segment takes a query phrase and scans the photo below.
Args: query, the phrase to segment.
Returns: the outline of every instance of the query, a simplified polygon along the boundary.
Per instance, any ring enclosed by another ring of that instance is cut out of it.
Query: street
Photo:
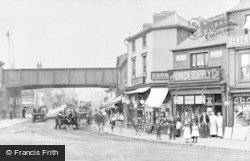
[[[213,161],[218,160],[237,161],[249,161],[250,157],[250,152],[227,150],[211,148],[198,147],[187,145],[181,145],[166,143],[152,142],[132,139],[105,134],[99,135],[97,131],[94,127],[87,127],[82,124],[79,130],[69,131],[65,129],[54,129],[55,121],[51,119],[46,122],[39,122],[33,123],[29,121],[0,130],[0,137],[1,135],[0,145],[55,145],[66,145],[66,152],[65,156],[67,161],[82,160],[89,160],[93,161],[106,160],[152,160],[156,161],[163,160],[179,161],[184,160],[209,160]]]

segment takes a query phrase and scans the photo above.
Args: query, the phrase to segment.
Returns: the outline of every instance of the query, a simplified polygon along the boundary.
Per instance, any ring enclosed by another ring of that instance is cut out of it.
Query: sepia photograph
[[[250,161],[250,0],[0,0],[0,161]]]

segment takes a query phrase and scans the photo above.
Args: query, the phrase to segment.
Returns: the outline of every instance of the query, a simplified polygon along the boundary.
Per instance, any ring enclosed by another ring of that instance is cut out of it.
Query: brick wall
[[[191,53],[208,52],[208,67],[219,66],[221,66],[222,70],[222,79],[226,80],[227,65],[226,54],[227,52],[226,45],[221,45],[217,46],[209,47],[204,48],[192,49],[180,51],[173,52],[174,56],[173,62],[174,66],[174,69],[187,69],[191,68]],[[211,57],[211,52],[215,52],[213,51],[222,51],[222,56],[220,57]],[[176,61],[176,56],[180,56],[178,55],[186,55],[186,60],[180,61]]]

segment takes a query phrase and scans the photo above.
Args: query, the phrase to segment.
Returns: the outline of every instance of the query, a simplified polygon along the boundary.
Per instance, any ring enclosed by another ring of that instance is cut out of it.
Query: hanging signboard
[[[185,96],[185,104],[194,104],[194,96]]]
[[[158,71],[156,72],[151,72],[151,79],[154,80],[169,80],[169,75],[167,71]]]
[[[245,46],[250,45],[250,36],[249,34],[246,34],[242,35],[230,36],[228,39],[227,46],[228,48],[237,47]]]
[[[214,67],[210,68],[202,68],[187,70],[170,70],[169,73],[169,81],[171,82],[196,81],[208,81],[210,80],[215,81],[219,81],[220,79],[220,67]]]

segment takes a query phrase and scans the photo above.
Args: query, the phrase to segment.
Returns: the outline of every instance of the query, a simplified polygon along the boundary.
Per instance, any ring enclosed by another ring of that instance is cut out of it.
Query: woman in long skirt
[[[186,139],[186,143],[188,143],[188,141],[191,137],[191,132],[189,124],[185,124],[183,136],[184,139]]]

